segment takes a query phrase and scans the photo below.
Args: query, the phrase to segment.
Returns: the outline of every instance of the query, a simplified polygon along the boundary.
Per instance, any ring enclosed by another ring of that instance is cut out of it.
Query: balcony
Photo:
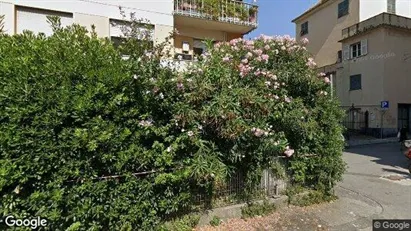
[[[392,14],[387,13],[383,13],[378,15],[361,22],[349,27],[342,30],[342,39],[345,39],[360,33],[362,33],[368,30],[376,28],[382,26],[386,26],[398,28],[411,30],[411,18],[404,17]]]
[[[179,26],[183,26],[228,32],[232,33],[245,34],[257,28],[258,5],[251,4],[238,0],[174,0],[174,13],[175,24]]]

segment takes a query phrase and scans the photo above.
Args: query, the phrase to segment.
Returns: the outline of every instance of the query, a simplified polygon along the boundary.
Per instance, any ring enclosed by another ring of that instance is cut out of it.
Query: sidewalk
[[[347,142],[349,146],[349,147],[353,147],[367,145],[376,144],[380,144],[393,143],[398,142],[398,138],[396,137],[387,138],[381,139],[369,136],[361,135],[357,135],[355,136],[351,136],[349,140]]]
[[[337,231],[344,230],[366,230],[370,228],[372,224],[372,219],[378,219],[383,210],[379,203],[357,193],[341,187],[337,187],[336,192],[339,197],[339,199],[330,203],[326,203],[305,207],[293,207],[285,208],[268,216],[253,218],[245,220],[239,219],[231,219],[216,227],[207,226],[196,228],[197,231],[213,231],[221,230],[246,231],[261,230],[274,231],[287,230],[291,231],[302,230],[316,230],[314,231],[327,230]]]

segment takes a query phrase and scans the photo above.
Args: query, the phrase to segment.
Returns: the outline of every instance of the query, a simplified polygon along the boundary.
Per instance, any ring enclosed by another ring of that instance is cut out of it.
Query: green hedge
[[[329,193],[345,168],[341,158],[342,143],[340,139],[341,129],[338,123],[342,115],[335,100],[325,94],[329,87],[311,68],[313,64],[301,44],[288,38],[272,38],[262,37],[253,41],[234,40],[228,44],[219,44],[189,71],[181,74],[160,64],[164,44],[155,47],[152,52],[147,52],[147,44],[131,38],[117,50],[110,41],[98,39],[93,31],[89,32],[77,25],[61,28],[54,22],[54,35],[47,37],[26,32],[21,35],[0,35],[0,189],[1,197],[0,214],[21,217],[39,216],[49,219],[47,230],[64,230],[70,226],[73,230],[152,230],[165,220],[191,207],[194,188],[201,186],[213,192],[212,183],[222,182],[227,174],[235,170],[241,170],[246,173],[250,189],[259,179],[259,172],[273,164],[273,158],[294,153],[284,167],[295,183],[311,186]],[[130,55],[128,60],[123,60],[119,51]],[[318,154],[313,159],[304,156],[312,153]]]

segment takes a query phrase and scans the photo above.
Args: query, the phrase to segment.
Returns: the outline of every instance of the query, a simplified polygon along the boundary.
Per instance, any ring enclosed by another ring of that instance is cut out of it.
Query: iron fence
[[[353,108],[351,108],[346,111],[346,115],[342,123],[349,133],[359,133],[364,134],[367,132],[368,126],[368,119],[369,115],[368,111],[362,111],[359,109]]]

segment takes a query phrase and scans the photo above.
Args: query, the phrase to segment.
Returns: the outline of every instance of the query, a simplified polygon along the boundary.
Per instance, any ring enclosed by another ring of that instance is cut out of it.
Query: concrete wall
[[[14,24],[15,16],[15,9],[13,4],[2,2],[0,0],[0,15],[4,15],[4,22],[3,20],[4,26],[4,32],[8,34],[14,34],[15,28],[15,22]]]
[[[362,21],[367,19],[384,12],[387,12],[387,0],[360,0],[360,20]],[[411,17],[411,0],[396,0],[396,14],[402,16],[407,17]]]
[[[397,127],[397,123],[398,104],[411,104],[411,31],[404,31],[392,29],[383,29],[385,39],[384,44],[385,49],[396,55],[386,59],[384,59],[384,99],[390,101],[390,109],[387,116],[387,126],[393,127]]]
[[[371,132],[375,132],[379,133],[379,128],[383,127],[385,136],[395,136],[398,128],[398,104],[411,104],[411,92],[410,94],[411,80],[410,76],[411,70],[411,33],[410,31],[381,27],[350,39],[343,42],[343,45],[356,43],[364,39],[368,40],[368,54],[361,57],[343,62],[337,72],[336,83],[336,93],[343,107],[348,108],[353,104],[364,112],[368,110],[370,114],[369,119],[369,125]],[[362,90],[349,91],[350,81],[350,75],[362,74]],[[381,101],[389,101],[390,105],[388,110],[382,110],[380,106]]]
[[[86,27],[90,29],[93,23],[96,27],[97,34],[101,37],[105,37],[110,35],[110,30],[109,19],[123,19],[119,7],[119,2],[114,0],[97,0],[93,1],[75,0],[70,1],[60,0],[39,1],[19,0],[0,0],[0,15],[5,15],[5,27],[6,33],[15,34],[15,6],[22,6],[64,12],[73,13],[74,17],[74,22]],[[155,25],[154,38],[156,43],[163,42],[166,37],[173,31],[174,25],[174,19],[172,14],[173,8],[173,0],[148,1],[144,0],[135,0],[133,1],[120,1],[127,18],[125,19],[130,19],[130,13],[135,13],[136,19],[147,19],[150,23]]]
[[[75,13],[74,16],[74,23],[84,26],[90,31],[91,31],[91,25],[95,26],[96,33],[97,33],[99,37],[109,37],[110,33],[109,32],[109,18],[101,16],[91,15],[79,13]]]
[[[193,40],[196,39],[200,39],[204,40],[207,39],[211,39],[217,41],[228,41],[233,39],[236,38],[242,37],[242,35],[241,34],[231,33],[221,31],[213,30],[208,30],[190,27],[179,27],[175,28],[178,30],[179,35],[175,37],[174,41],[175,51],[177,53],[182,53],[182,41],[189,42],[190,46],[190,50],[189,54],[193,55],[192,47],[193,49]]]
[[[359,22],[359,0],[350,0],[349,14],[338,19],[338,4],[342,1],[330,0],[329,2],[320,7],[315,11],[306,16],[303,17],[296,21],[296,37],[298,40],[302,38],[308,38],[310,42],[307,47],[308,51],[314,56],[316,62],[319,67],[332,64],[337,61],[337,52],[342,49],[342,45],[338,42],[341,38],[343,29]],[[308,21],[308,34],[300,37],[300,32],[301,24]]]
[[[72,1],[62,0],[34,1],[32,0],[1,0],[1,2],[9,3],[22,6],[45,9],[64,12],[77,13],[107,17],[113,19],[122,19],[119,9],[119,2],[128,16],[131,12],[135,12],[137,18],[142,18],[150,20],[150,23],[155,24],[159,24],[173,26],[173,17],[172,13],[173,9],[173,0],[161,0],[151,1],[141,0],[127,1],[105,0],[83,1],[85,0],[70,0]]]
[[[360,21],[363,21],[374,16],[387,11],[387,0],[360,0]]]

